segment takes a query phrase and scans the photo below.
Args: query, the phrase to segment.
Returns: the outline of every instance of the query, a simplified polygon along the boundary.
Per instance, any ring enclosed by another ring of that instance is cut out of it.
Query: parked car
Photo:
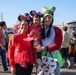
[[[7,30],[5,30],[9,33],[7,34],[14,34],[15,33],[13,29],[11,28],[7,28]]]

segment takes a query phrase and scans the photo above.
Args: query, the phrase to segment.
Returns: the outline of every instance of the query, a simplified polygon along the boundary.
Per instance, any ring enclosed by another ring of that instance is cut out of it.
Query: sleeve
[[[60,50],[62,43],[63,38],[62,34],[62,30],[57,27],[54,27],[55,31],[55,41],[54,39],[55,43],[53,44],[48,46],[49,51],[52,52],[56,50]]]
[[[0,45],[2,46],[6,45],[5,44],[4,34],[2,30],[0,30]]]
[[[9,39],[8,50],[8,56],[11,67],[15,68],[14,55],[15,45],[14,40],[15,42],[14,37],[15,36],[11,36],[10,41]]]
[[[6,30],[5,32],[7,40],[8,43],[9,41],[9,36]]]

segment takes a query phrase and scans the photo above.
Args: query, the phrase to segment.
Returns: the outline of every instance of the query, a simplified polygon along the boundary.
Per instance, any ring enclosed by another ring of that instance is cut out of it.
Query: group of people
[[[67,68],[70,68],[71,66],[70,57],[74,57],[74,66],[76,66],[76,30],[72,31],[72,36],[68,31],[68,27],[66,26],[64,26],[62,30],[63,32],[63,40],[62,45],[60,50],[62,55],[62,56],[68,64]]]
[[[33,11],[35,10],[30,11],[30,15],[26,13],[25,15],[20,15],[19,14],[18,19],[20,22],[20,26],[18,32],[18,33],[12,35],[10,38],[8,45],[8,50],[7,57],[9,60],[11,69],[11,73],[18,75],[31,75],[33,68],[33,64],[38,65],[44,66],[44,65],[41,58],[42,58],[42,52],[47,51],[48,51],[53,54],[58,54],[59,49],[60,50],[62,43],[63,38],[62,34],[62,30],[59,28],[53,25],[54,19],[54,12],[56,8],[56,7],[53,6],[49,8],[48,7],[44,7],[42,8],[43,14],[39,12]],[[0,49],[1,47],[0,51],[5,51],[5,49],[4,38],[1,40],[0,40]],[[58,62],[56,62],[57,67],[56,67],[55,71],[55,75],[60,75],[60,66]],[[41,19],[42,16],[42,23],[40,23]],[[8,69],[7,67],[3,70],[7,70]],[[3,57],[4,64],[6,61],[5,62]],[[1,35],[0,35],[1,38],[3,36]],[[31,14],[32,18],[30,16]],[[1,29],[0,31],[2,32]],[[3,39],[3,42],[1,42],[2,41]]]
[[[41,62],[41,55],[42,51],[49,50],[47,51],[54,53],[52,54],[57,54],[58,52],[58,50],[60,50],[62,43],[62,33],[61,29],[53,25],[54,19],[54,12],[56,8],[54,6],[49,8],[47,7],[43,7],[43,17],[42,15],[40,12],[37,12],[33,10],[29,13],[32,15],[32,18],[33,16],[32,21],[30,25],[31,17],[30,18],[29,14],[25,14],[24,16],[22,15],[19,16],[18,19],[20,22],[20,27],[18,33],[12,35],[9,41],[8,48],[8,57],[10,62],[11,70],[12,73],[18,75],[31,75],[33,67],[33,64],[40,64],[44,66],[44,64],[43,63],[38,61],[40,59]],[[57,66],[55,71],[55,75],[60,75],[60,67],[58,62],[57,61]],[[42,16],[43,18],[42,25],[41,25],[40,21]]]

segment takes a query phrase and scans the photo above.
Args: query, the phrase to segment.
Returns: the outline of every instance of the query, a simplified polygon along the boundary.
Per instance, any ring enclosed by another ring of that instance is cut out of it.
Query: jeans
[[[8,70],[6,59],[6,55],[5,57],[6,50],[2,50],[1,45],[0,47],[0,53],[2,60],[2,64],[5,72],[6,71]]]
[[[59,63],[57,63],[57,67],[55,71],[55,75],[60,75],[60,68]]]

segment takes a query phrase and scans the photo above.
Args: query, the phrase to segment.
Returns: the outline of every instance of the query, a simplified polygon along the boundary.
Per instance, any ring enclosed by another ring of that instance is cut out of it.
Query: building
[[[68,31],[68,32],[72,34],[73,31],[76,31],[76,21],[69,21],[68,23],[67,21]]]

